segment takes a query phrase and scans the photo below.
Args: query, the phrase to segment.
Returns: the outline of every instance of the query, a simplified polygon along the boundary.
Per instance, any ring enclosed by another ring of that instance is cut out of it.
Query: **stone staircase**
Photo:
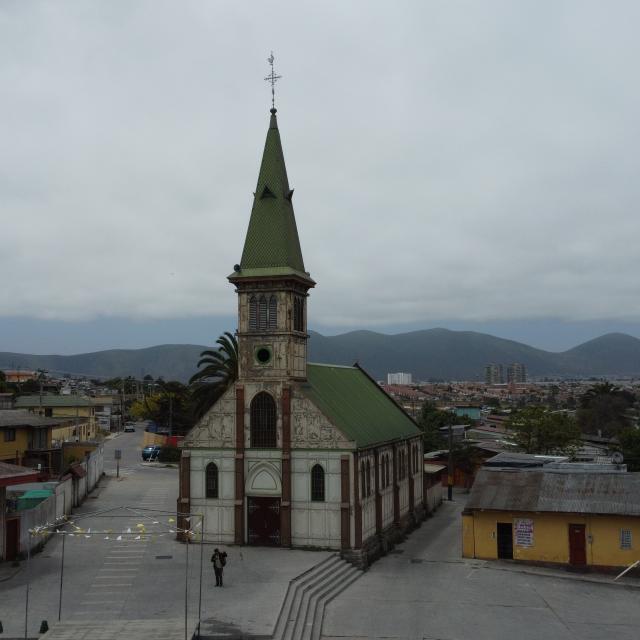
[[[329,602],[361,576],[363,572],[344,560],[337,554],[333,554],[290,582],[273,634],[273,640],[320,640],[324,611]]]

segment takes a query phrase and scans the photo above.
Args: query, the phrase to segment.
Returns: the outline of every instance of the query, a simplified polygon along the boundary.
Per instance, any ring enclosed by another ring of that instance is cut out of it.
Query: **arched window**
[[[321,465],[317,464],[313,466],[311,473],[311,500],[315,502],[325,502],[325,474]]]
[[[269,300],[268,321],[268,329],[277,329],[277,299],[275,295],[272,295]]]
[[[218,476],[218,466],[212,462],[207,465],[206,470],[206,498],[218,498],[219,493]]]
[[[371,460],[367,459],[366,464],[366,495],[369,496],[371,495],[371,468],[370,461]]]
[[[361,482],[361,499],[367,498],[366,497],[366,470],[365,463],[366,462],[362,461],[360,466]]]
[[[258,326],[258,322],[257,318],[258,314],[258,303],[256,297],[252,295],[249,301],[249,330],[257,330]]]
[[[386,486],[385,481],[386,483],[385,472],[385,458],[383,455],[380,459],[380,487],[383,488]]]
[[[260,392],[253,398],[250,408],[250,423],[251,447],[256,448],[276,448],[277,444],[276,413],[276,405],[271,395],[265,392]]]
[[[390,463],[390,457],[388,454],[386,457],[386,470],[387,486],[389,486],[391,482]]]
[[[267,328],[267,318],[268,314],[267,307],[267,301],[265,296],[260,296],[258,303],[258,327],[261,331]]]

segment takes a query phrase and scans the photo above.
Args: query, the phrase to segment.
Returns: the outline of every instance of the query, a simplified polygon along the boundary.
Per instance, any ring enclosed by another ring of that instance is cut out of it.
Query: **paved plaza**
[[[636,640],[640,635],[640,591],[637,580],[628,581],[637,588],[609,584],[610,577],[598,583],[598,577],[573,575],[563,572],[536,570],[510,564],[460,559],[460,513],[464,496],[458,495],[458,503],[447,503],[400,547],[371,567],[369,571],[331,603],[326,611],[322,632],[324,640],[370,639],[401,640],[565,640],[601,640],[614,637],[618,640]]]

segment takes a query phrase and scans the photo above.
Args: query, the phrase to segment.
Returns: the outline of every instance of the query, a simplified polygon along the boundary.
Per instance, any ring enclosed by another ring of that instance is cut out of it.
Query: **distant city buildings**
[[[513,363],[506,366],[506,381],[504,376],[505,366],[502,364],[489,363],[485,368],[485,383],[491,385],[509,383],[526,383],[527,379],[526,366],[521,363]]]
[[[412,373],[396,372],[398,373],[387,373],[387,384],[392,385],[408,385],[412,384]]]
[[[520,363],[512,363],[507,368],[507,383],[527,383],[527,377],[526,368],[524,364]]]
[[[492,385],[497,384],[504,384],[503,365],[501,364],[496,364],[490,363],[485,368],[485,380],[486,384]]]

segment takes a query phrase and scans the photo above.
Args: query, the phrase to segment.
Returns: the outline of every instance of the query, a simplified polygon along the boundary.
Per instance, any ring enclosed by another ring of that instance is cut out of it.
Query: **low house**
[[[0,461],[0,560],[13,559],[16,557],[19,547],[20,529],[20,519],[17,517],[11,518],[7,518],[6,497],[6,488],[9,486],[27,482],[35,482],[38,478],[38,474],[33,470]]]
[[[607,568],[625,567],[640,559],[640,473],[551,469],[482,469],[478,474],[463,516],[463,557],[486,559],[510,559],[532,563]]]
[[[443,497],[443,478],[446,484],[446,465],[440,464],[434,464],[424,463],[423,468],[423,497],[426,513],[431,514],[441,505]]]
[[[15,408],[24,409],[41,416],[61,419],[66,422],[66,426],[53,434],[53,439],[59,442],[72,440],[81,441],[89,441],[96,438],[96,404],[92,398],[84,396],[72,395],[54,395],[44,394],[40,395],[19,396],[15,402]]]
[[[54,429],[63,425],[64,421],[38,415],[25,410],[0,410],[0,460],[18,465],[35,468],[40,464],[40,470],[44,473],[54,473],[58,471],[61,463],[60,452],[52,447],[52,433]]]

